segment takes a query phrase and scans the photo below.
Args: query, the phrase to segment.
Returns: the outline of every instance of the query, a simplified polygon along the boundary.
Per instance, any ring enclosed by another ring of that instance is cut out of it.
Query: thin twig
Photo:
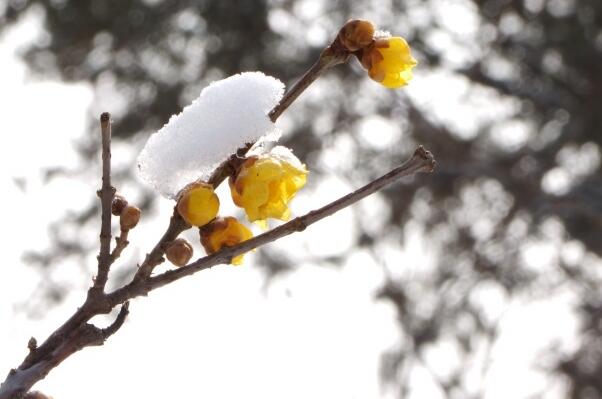
[[[111,185],[111,131],[110,114],[106,112],[100,115],[102,142],[102,185],[101,189],[98,193],[101,201],[101,221],[100,244],[100,251],[98,257],[98,271],[93,286],[94,290],[102,292],[106,284],[111,263],[111,256],[110,252],[111,240],[111,206],[116,190]]]
[[[119,236],[115,238],[116,244],[110,256],[110,263],[112,264],[117,259],[118,259],[122,252],[129,244],[128,238],[129,230],[121,230]]]
[[[312,224],[333,214],[338,211],[347,207],[393,183],[402,177],[421,172],[433,172],[436,163],[431,153],[420,146],[416,150],[411,158],[403,164],[384,175],[372,181],[359,189],[340,198],[320,208],[292,220],[258,236],[231,247],[226,247],[214,254],[202,258],[184,267],[168,271],[144,281],[137,282],[135,281],[109,294],[108,299],[112,306],[117,306],[118,304],[138,296],[144,295],[153,290],[171,283],[180,279],[216,265],[231,262],[232,258],[296,232],[302,231]]]
[[[103,339],[106,340],[112,335],[119,330],[124,323],[126,318],[129,313],[129,303],[127,300],[121,307],[119,312],[116,318],[112,324],[105,328],[101,330],[103,335]]]
[[[291,89],[287,91],[283,97],[275,107],[268,114],[272,122],[276,122],[279,117],[299,96],[302,93],[324,72],[332,67],[346,62],[349,58],[351,54],[347,49],[342,46],[337,36],[333,43],[329,46],[321,53],[319,58],[301,78],[295,83]]]
[[[179,234],[191,227],[179,214],[176,207],[174,207],[173,213],[170,219],[170,222],[167,229],[150,253],[148,253],[144,261],[133,278],[133,281],[143,281],[149,277],[155,267],[163,262],[164,260],[165,245],[177,238]]]

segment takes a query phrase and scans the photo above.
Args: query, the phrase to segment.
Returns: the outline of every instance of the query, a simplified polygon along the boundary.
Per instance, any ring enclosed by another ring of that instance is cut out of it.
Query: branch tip
[[[111,258],[111,230],[112,204],[116,191],[115,187],[111,186],[111,132],[110,115],[107,111],[100,115],[101,139],[102,179],[101,189],[97,193],[100,199],[101,205],[100,249],[98,259],[97,277],[92,288],[103,291],[107,281],[110,267],[114,259]]]
[[[426,172],[433,172],[437,164],[432,153],[424,148],[425,147],[421,145],[415,150],[414,155],[416,157],[418,157],[427,162],[425,166],[427,167]]]
[[[27,345],[28,350],[29,348],[30,353],[35,351],[37,348],[37,340],[34,338],[36,337],[31,337],[28,342]]]

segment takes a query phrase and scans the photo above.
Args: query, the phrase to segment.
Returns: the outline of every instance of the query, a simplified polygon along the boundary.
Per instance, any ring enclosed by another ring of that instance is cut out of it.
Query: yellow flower
[[[230,178],[229,183],[233,200],[237,206],[244,208],[249,220],[263,222],[268,218],[274,218],[287,221],[290,217],[289,202],[300,188],[304,186],[306,182],[307,170],[291,152],[283,147],[277,147],[269,154],[248,158],[242,165],[236,175]]]
[[[222,247],[230,247],[236,245],[253,237],[252,232],[234,217],[220,217],[200,229],[201,242],[207,253],[212,254],[219,251]],[[243,255],[239,255],[232,259],[232,265],[242,265]]]
[[[209,184],[201,182],[196,182],[186,187],[182,192],[178,200],[177,207],[178,212],[186,222],[194,226],[203,226],[215,218],[219,209],[219,200],[214,191],[213,187]]]
[[[417,61],[412,57],[408,43],[402,37],[388,37],[375,40],[374,44],[364,50],[361,59],[362,64],[369,72],[369,76],[374,80],[389,88],[397,88],[406,85],[412,78],[412,68],[417,65]]]

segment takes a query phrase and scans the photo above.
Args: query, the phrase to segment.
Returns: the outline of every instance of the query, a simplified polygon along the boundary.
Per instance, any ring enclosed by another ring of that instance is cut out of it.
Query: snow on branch
[[[198,98],[185,108],[180,114],[172,116],[168,123],[150,137],[138,158],[138,165],[140,176],[164,196],[173,199],[181,188],[199,178],[206,179],[213,170],[239,148],[244,143],[254,143],[261,138],[278,139],[279,131],[267,115],[281,99],[284,91],[284,84],[276,78],[267,76],[260,72],[246,72],[215,82],[203,89]]]

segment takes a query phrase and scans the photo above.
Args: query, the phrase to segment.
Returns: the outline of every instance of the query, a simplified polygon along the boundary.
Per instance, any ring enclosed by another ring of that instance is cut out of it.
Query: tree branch
[[[101,201],[101,221],[100,244],[100,249],[98,257],[98,271],[92,289],[99,292],[103,291],[107,281],[112,259],[110,252],[111,240],[111,206],[116,190],[111,185],[111,131],[110,114],[106,112],[101,114],[100,118],[102,141],[102,185],[101,190],[97,193]]]
[[[102,330],[90,324],[84,323],[75,329],[51,352],[43,358],[37,361],[29,367],[25,368],[21,366],[17,369],[12,369],[4,382],[0,386],[0,399],[11,399],[20,398],[38,381],[42,379],[54,368],[71,355],[87,346],[100,345],[104,342],[105,336]]]
[[[351,205],[393,183],[402,177],[421,172],[433,172],[436,162],[432,154],[419,145],[410,159],[400,166],[355,191],[344,196],[322,207],[292,220],[258,236],[231,247],[226,247],[214,254],[202,258],[184,267],[168,271],[144,281],[133,281],[129,284],[109,294],[108,299],[112,307],[135,297],[144,295],[153,290],[171,283],[180,279],[216,265],[231,262],[232,258],[296,232],[303,231],[309,226]]]

